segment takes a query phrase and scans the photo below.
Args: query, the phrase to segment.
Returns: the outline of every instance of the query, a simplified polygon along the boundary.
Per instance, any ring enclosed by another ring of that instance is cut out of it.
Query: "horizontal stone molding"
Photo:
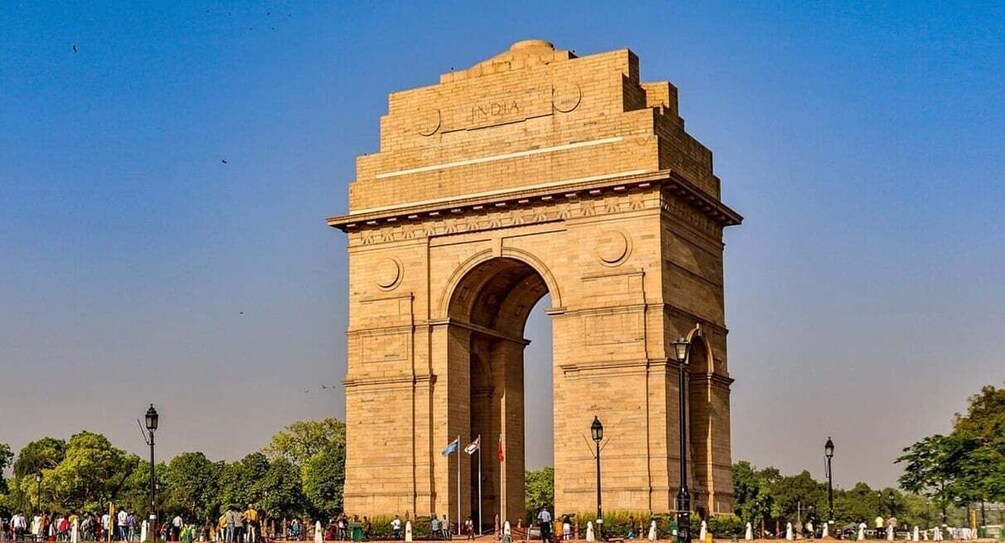
[[[376,387],[387,387],[396,385],[409,386],[424,383],[435,384],[437,378],[435,374],[410,376],[412,375],[389,377],[376,377],[346,378],[343,383],[347,390],[351,388]]]
[[[367,211],[332,217],[327,220],[328,225],[349,232],[364,230],[379,230],[361,238],[362,244],[396,241],[456,232],[462,228],[466,231],[494,227],[489,219],[483,228],[476,222],[466,221],[460,224],[446,224],[439,228],[431,228],[438,218],[453,215],[477,215],[494,208],[520,209],[532,208],[541,203],[550,203],[554,200],[593,199],[607,192],[621,193],[633,189],[647,189],[654,186],[671,186],[676,199],[663,198],[658,207],[683,220],[705,234],[713,235],[709,225],[727,226],[741,224],[742,217],[697,187],[678,173],[671,170],[662,170],[654,172],[633,172],[625,175],[602,176],[598,179],[573,180],[536,187],[526,187],[491,195],[473,196],[372,211]],[[590,206],[583,206],[578,210],[578,216],[591,216],[596,214],[632,210],[630,201],[626,209]],[[572,218],[572,211],[565,210],[553,217],[531,215],[532,222]],[[382,225],[400,225],[407,223],[423,227],[403,230],[401,234],[378,228]],[[634,209],[642,209],[643,202],[639,201]],[[501,220],[494,228],[502,226]]]
[[[633,373],[644,374],[647,370],[659,373],[668,373],[672,371],[675,375],[679,370],[680,364],[675,360],[667,358],[653,358],[645,359],[631,358],[633,359],[610,360],[565,364],[559,366],[567,377],[574,378],[579,374],[606,373],[614,372],[620,374],[629,374]]]

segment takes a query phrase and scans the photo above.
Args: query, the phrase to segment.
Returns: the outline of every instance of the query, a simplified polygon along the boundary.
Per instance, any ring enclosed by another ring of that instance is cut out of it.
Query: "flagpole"
[[[455,521],[455,525],[458,526],[458,535],[460,535],[459,527],[460,525],[461,496],[461,479],[460,461],[459,434],[457,437],[458,450],[457,451],[457,516]]]
[[[480,433],[478,439],[478,516],[478,534],[482,535],[483,520],[482,515],[483,504],[482,503],[482,471],[481,452]]]

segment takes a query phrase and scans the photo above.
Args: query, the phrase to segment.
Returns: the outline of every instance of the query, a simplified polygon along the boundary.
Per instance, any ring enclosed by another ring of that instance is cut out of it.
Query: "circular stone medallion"
[[[378,264],[375,275],[377,286],[384,290],[392,290],[400,283],[401,275],[401,265],[396,259],[388,258],[383,260]]]
[[[602,234],[597,238],[596,253],[597,257],[605,264],[611,266],[619,265],[627,259],[630,248],[629,239],[623,232],[617,231],[610,231]]]
[[[433,135],[440,130],[442,123],[442,116],[439,109],[425,109],[418,113],[417,131],[422,136],[428,137]]]
[[[582,99],[582,90],[578,84],[565,85],[553,87],[552,92],[552,104],[554,109],[563,113],[570,113],[579,106]]]

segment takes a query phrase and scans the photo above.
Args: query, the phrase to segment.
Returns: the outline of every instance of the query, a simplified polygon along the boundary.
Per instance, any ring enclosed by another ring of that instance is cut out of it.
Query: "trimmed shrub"
[[[720,515],[711,517],[708,522],[708,530],[717,538],[724,538],[741,537],[744,535],[745,525],[738,516],[731,514],[726,515]]]

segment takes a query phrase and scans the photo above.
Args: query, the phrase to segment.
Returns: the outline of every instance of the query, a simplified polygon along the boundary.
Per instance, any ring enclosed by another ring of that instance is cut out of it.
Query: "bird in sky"
[[[75,53],[77,53],[78,49],[76,43],[72,44],[72,51]]]
[[[228,161],[225,159],[221,159],[221,163],[226,164],[228,164]]]

